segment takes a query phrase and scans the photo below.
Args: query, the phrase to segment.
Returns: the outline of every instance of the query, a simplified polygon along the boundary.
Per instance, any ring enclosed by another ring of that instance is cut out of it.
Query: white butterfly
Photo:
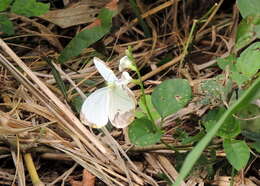
[[[96,67],[99,72],[104,78],[108,85],[105,87],[97,90],[92,93],[84,102],[82,106],[80,115],[83,123],[92,127],[96,128],[100,128],[106,125],[110,121],[112,125],[118,128],[123,128],[129,125],[134,119],[134,113],[136,106],[136,100],[133,92],[126,86],[132,79],[128,73],[129,72],[123,72],[120,79],[117,78],[114,73],[103,61],[96,57],[94,57],[94,63]]]

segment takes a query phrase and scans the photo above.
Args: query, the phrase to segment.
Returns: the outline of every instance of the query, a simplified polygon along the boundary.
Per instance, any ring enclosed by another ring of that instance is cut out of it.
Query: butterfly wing
[[[108,121],[108,87],[104,87],[104,88],[99,89],[94,92],[89,96],[87,98],[84,102],[81,109],[80,116],[81,119],[83,123],[92,127],[96,128],[100,128],[106,125]]]
[[[134,119],[134,113],[136,105],[136,101],[134,95],[128,87],[124,86],[114,86],[109,90],[108,103],[108,116],[111,123],[111,124],[117,128],[123,128],[129,125]]]
[[[95,65],[97,69],[104,79],[108,82],[114,82],[118,80],[114,73],[103,61],[96,57],[94,57],[94,61],[93,59]]]

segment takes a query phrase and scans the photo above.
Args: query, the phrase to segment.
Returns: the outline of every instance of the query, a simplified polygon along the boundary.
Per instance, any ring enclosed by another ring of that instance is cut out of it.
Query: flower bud
[[[125,70],[126,69],[130,69],[134,71],[137,71],[134,69],[136,69],[131,60],[126,56],[125,56],[120,59],[119,68],[120,73],[121,72]]]

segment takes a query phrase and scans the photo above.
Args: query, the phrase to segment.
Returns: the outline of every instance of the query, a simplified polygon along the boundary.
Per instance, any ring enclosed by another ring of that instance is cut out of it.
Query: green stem
[[[218,5],[216,2],[210,9],[207,13],[206,11],[206,14],[205,14],[201,17],[199,21],[200,23],[204,21],[203,20],[210,16],[211,13],[214,12],[214,11]]]
[[[131,47],[128,47],[127,57],[128,55],[128,57],[132,62],[135,67],[135,70],[137,74],[139,82],[139,85],[141,89],[141,97],[143,98],[143,102],[147,113],[148,115],[148,116],[152,122],[155,130],[158,131],[160,130],[157,125],[156,125],[151,113],[151,112],[148,106],[145,95],[145,89],[142,81],[142,77],[138,68],[136,64],[136,62],[133,56]]]
[[[146,109],[148,115],[152,122],[154,123],[154,120],[152,116],[146,100],[145,94],[145,90],[142,82],[141,76],[139,70],[135,71],[137,72],[138,78],[140,82],[139,85],[141,89],[141,93],[143,98],[144,105]]]
[[[194,19],[196,20],[193,20],[193,23],[190,34],[189,35],[187,42],[185,44],[182,57],[180,62],[180,66],[179,66],[181,69],[184,60],[187,54],[187,51],[190,44],[192,40],[194,31],[195,31],[196,23],[197,25],[198,20]]]
[[[165,142],[161,139],[162,140],[160,140],[162,144],[163,144],[169,149],[173,151],[177,154],[180,154],[179,149],[178,149],[175,147]]]

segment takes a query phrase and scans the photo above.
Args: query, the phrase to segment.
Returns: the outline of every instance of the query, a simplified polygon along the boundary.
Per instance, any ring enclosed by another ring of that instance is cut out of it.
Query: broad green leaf
[[[259,154],[260,152],[260,142],[256,142],[252,144],[252,148],[254,148]]]
[[[240,73],[241,72],[236,71],[232,71],[230,77],[231,75],[231,79],[235,82],[236,82],[238,86],[242,86],[243,84],[244,83],[249,80],[251,79],[245,75]]]
[[[152,145],[160,141],[160,139],[162,135],[162,131],[158,131],[160,130],[154,128],[153,125],[153,123],[149,120],[145,118],[139,118],[141,119],[137,119],[129,126],[128,131],[129,138],[132,144],[140,146],[145,146]]]
[[[152,102],[157,111],[158,111],[163,118],[178,111],[184,107],[191,99],[192,93],[191,88],[187,80],[181,79],[171,79],[163,82],[158,86],[155,89],[152,94]]]
[[[223,144],[224,150],[224,151],[226,154],[226,156],[231,165],[237,170],[239,170],[245,167],[247,164],[250,157],[250,152],[249,148],[245,142],[244,141],[236,140],[224,140]]]
[[[250,15],[252,15],[259,14],[260,12],[260,1],[258,0],[237,0],[237,4],[241,14],[244,18]]]
[[[217,79],[209,79],[211,80],[206,80],[201,83],[199,87],[201,94],[203,94],[203,97],[201,101],[202,104],[214,104],[214,103],[222,101],[222,100],[224,93],[224,88],[221,84]]]
[[[243,51],[237,61],[237,63],[236,65],[239,72],[240,70],[240,72],[248,77],[252,77],[253,75],[257,73],[257,72],[260,68],[260,42],[256,42],[251,45]]]
[[[66,62],[69,59],[78,55],[82,52],[82,50],[88,47],[92,44],[99,40],[106,34],[109,32],[112,25],[112,17],[117,13],[106,8],[103,8],[100,13],[98,17],[101,21],[101,25],[90,28],[82,31],[73,38],[68,45],[64,49],[59,57],[59,61],[62,63]]]
[[[216,135],[221,137],[224,138],[232,138],[237,136],[237,135],[241,133],[239,120],[236,119],[232,116],[228,118],[222,125],[216,134]],[[226,111],[226,109],[224,108],[213,110],[208,112],[206,116],[204,116],[203,120],[203,124],[205,127],[207,132],[209,132],[214,126],[221,117]]]
[[[226,101],[228,100],[228,96],[232,91],[233,82],[230,80],[226,80],[226,78],[225,76],[221,74],[212,79],[202,81],[199,86],[199,93],[202,95],[199,102],[204,105],[213,104],[213,105],[217,103]]]
[[[226,67],[231,65],[231,64],[235,63],[236,59],[236,58],[235,56],[231,54],[232,55],[227,56],[229,57],[222,58],[218,58],[217,61],[218,66],[223,70],[226,70]]]
[[[142,118],[147,116],[142,110],[137,108],[135,112],[135,117],[138,118]]]
[[[229,70],[231,79],[239,85],[239,86],[243,85],[244,82],[248,80],[250,80],[250,78],[249,78],[243,74],[239,73],[235,64],[235,63],[237,59],[234,55],[229,55],[228,57],[224,58],[217,59],[218,66],[223,70],[227,71],[228,70]],[[226,85],[225,87],[223,87],[225,90]]]
[[[249,16],[242,20],[239,24],[237,33],[236,38],[236,42],[235,47],[236,51],[238,51],[249,44],[253,41],[258,38],[260,38],[260,15],[255,15],[257,16]]]
[[[182,180],[188,175],[194,165],[201,155],[203,151],[207,146],[211,140],[215,135],[220,127],[224,124],[227,119],[241,109],[243,106],[248,104],[257,92],[259,90],[260,84],[260,77],[258,77],[255,81],[234,104],[232,104],[229,108],[222,116],[214,126],[198,143],[188,155],[185,160],[180,171],[180,173],[175,182],[172,186],[178,186],[180,185]]]
[[[34,16],[38,16],[42,15],[47,12],[48,12],[50,5],[45,3],[38,2],[35,0],[15,0],[11,8],[11,12],[16,14],[23,15],[29,17]]]
[[[149,95],[145,95],[145,97],[148,108],[149,109],[151,114],[154,121],[158,120],[160,117],[159,113],[156,110],[153,105],[151,100],[151,96]],[[143,112],[146,113],[147,116],[147,112],[144,102],[144,97],[141,97],[141,98],[138,103]]]
[[[6,15],[0,15],[0,32],[2,32],[6,34],[7,35],[13,35],[14,33],[14,29],[13,24]]]
[[[4,11],[8,8],[10,4],[13,0],[1,0],[0,3],[0,11]]]

